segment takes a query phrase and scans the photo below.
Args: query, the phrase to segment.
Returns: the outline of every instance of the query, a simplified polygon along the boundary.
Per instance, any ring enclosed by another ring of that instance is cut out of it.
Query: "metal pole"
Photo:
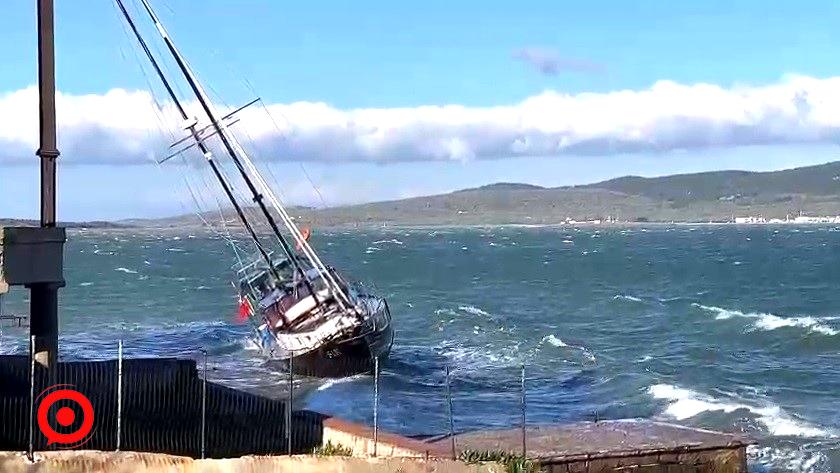
[[[118,370],[117,397],[116,442],[116,451],[119,451],[121,446],[121,430],[122,408],[123,362],[123,341],[119,339],[118,346]]]
[[[40,147],[36,153],[41,159],[41,227],[54,227],[56,222],[56,160],[59,155],[56,143],[56,131],[54,49],[54,25],[53,0],[38,0],[38,68],[40,99],[39,115],[40,133]]]
[[[521,415],[522,453],[523,459],[526,455],[526,401],[525,378],[525,365],[523,364],[521,368]]]
[[[378,417],[379,395],[379,357],[375,355],[374,360],[374,401],[373,424],[374,429],[373,434],[374,443],[373,448],[373,456],[377,457],[378,439]]]
[[[207,375],[207,351],[202,349],[203,357],[203,366],[202,389],[202,404],[201,427],[201,458],[205,459],[206,437],[206,409]]]
[[[40,227],[45,228],[52,228],[56,226],[56,160],[59,155],[56,145],[55,85],[54,56],[54,27],[53,0],[38,0],[37,5],[39,102],[40,147],[35,154],[40,157],[40,204]],[[30,333],[37,336],[39,346],[35,349],[40,363],[52,368],[57,360],[58,338],[58,289],[63,284],[49,283],[36,283],[29,286],[31,292],[30,307]]]
[[[294,383],[293,360],[294,356],[290,353],[289,361],[288,396],[288,400],[286,408],[286,425],[287,447],[287,452],[290,457],[292,454],[292,407],[294,396]]]
[[[29,445],[28,456],[30,461],[34,461],[34,411],[35,389],[34,383],[35,373],[35,346],[36,338],[33,334],[30,338],[30,401],[29,424]]]
[[[453,460],[457,459],[456,441],[455,437],[454,428],[453,407],[450,380],[450,370],[448,364],[446,367],[445,377],[446,395],[448,407],[449,433]]]

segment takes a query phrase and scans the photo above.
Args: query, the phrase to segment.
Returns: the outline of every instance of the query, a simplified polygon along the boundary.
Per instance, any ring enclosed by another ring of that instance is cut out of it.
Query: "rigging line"
[[[239,76],[229,63],[220,58],[220,62],[225,65],[231,75],[239,77],[248,89],[252,96],[258,97],[260,104],[271,121],[275,129],[281,137],[284,135],[275,118],[248,78],[243,76]],[[310,185],[313,189],[321,202],[323,208],[327,208],[328,206],[323,195],[318,187],[311,178],[302,161],[298,161],[299,166]],[[279,182],[270,165],[270,157],[264,167],[268,172],[276,188],[280,189]],[[280,113],[287,123],[291,123],[288,117],[281,110]],[[280,190],[281,198],[284,198],[282,191]],[[251,142],[255,141],[251,137]]]
[[[149,94],[156,106],[152,107],[160,126],[160,131],[171,133],[171,130],[166,130],[166,126],[161,116],[163,108],[157,99],[154,88],[149,80],[145,69],[143,63],[140,59],[134,46],[129,46],[135,61],[146,83]],[[119,13],[116,4],[111,4],[114,8],[114,13],[117,18],[117,22],[120,24],[124,34],[129,45],[135,44],[130,39],[125,26],[119,18]],[[120,51],[124,60],[128,60],[121,45],[120,47]],[[150,134],[147,129],[147,134]]]
[[[240,253],[241,250],[233,239],[229,228],[227,224],[227,220],[224,214],[221,200],[219,198],[218,194],[212,193],[217,206],[221,228],[224,232],[223,235],[220,231],[220,236],[228,242],[233,250],[235,256],[237,260],[240,269],[244,266]],[[205,176],[202,181],[209,190],[210,186],[208,180]]]
[[[169,37],[166,31],[151,8],[148,0],[141,0],[146,10],[192,89],[209,119],[213,122],[217,135],[224,145],[229,155],[236,165],[265,216],[271,225],[274,233],[290,261],[296,267],[309,291],[318,303],[318,299],[297,257],[291,250],[262,199],[267,196],[280,215],[284,224],[301,246],[307,256],[335,294],[340,295],[335,299],[343,306],[341,299],[349,300],[344,292],[321,262],[308,246],[299,231],[289,219],[287,214],[263,179],[255,170],[252,163],[234,136],[230,134],[227,125],[217,119],[218,114],[202,88]],[[251,180],[252,177],[256,180],[265,196],[258,191]],[[241,166],[240,157],[248,167],[248,172]]]
[[[217,50],[213,49],[211,52],[218,62],[224,66],[230,77],[238,79],[242,81],[252,96],[257,97],[256,101],[259,101],[273,123],[275,128],[279,130],[279,127],[273,117],[268,111],[252,84],[247,78],[237,73],[235,69],[232,67],[230,62],[219,56]],[[276,176],[271,167],[271,156],[264,160],[265,164],[262,168],[267,171],[274,187],[280,195],[281,199],[287,199],[280,185],[280,181]],[[240,129],[246,136],[252,149],[258,149],[255,144],[256,140],[248,133],[246,129],[242,128]],[[212,91],[216,92],[210,85]],[[282,136],[282,132],[279,134]]]
[[[256,169],[245,151],[228,129],[227,125],[218,121],[216,112],[214,107],[177,50],[149,4],[148,0],[142,0],[143,5],[182,71],[209,118],[211,119],[219,137],[254,195],[257,202],[271,225],[274,232],[290,259],[303,275],[302,269],[278,229],[262,200],[263,197],[268,197],[272,205],[279,214],[284,224],[295,239],[305,255],[312,263],[336,296],[336,301],[344,307],[346,303],[352,306],[348,296],[304,238],[293,222],[285,209]],[[265,195],[259,194],[248,176],[255,180]],[[247,174],[242,167],[240,158],[248,169]],[[311,288],[308,278],[304,277],[304,282]],[[357,310],[356,316],[361,317]]]
[[[195,125],[190,125],[189,128],[197,142],[199,149],[207,160],[229,199],[234,206],[243,223],[251,235],[258,249],[266,261],[271,271],[277,280],[281,280],[279,274],[274,266],[270,257],[264,248],[256,233],[252,230],[250,224],[242,213],[239,204],[231,192],[229,184],[224,176],[219,169],[212,157],[212,154],[206,146],[197,139]],[[181,115],[184,120],[188,120],[189,117],[159,66],[155,58],[152,54],[139,32],[121,0],[116,1],[123,15],[143,49]]]

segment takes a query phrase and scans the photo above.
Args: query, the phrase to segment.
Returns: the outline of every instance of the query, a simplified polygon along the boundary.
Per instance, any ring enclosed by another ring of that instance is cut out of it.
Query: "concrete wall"
[[[36,453],[36,463],[30,463],[24,454],[13,452],[0,452],[0,471],[7,473],[73,473],[77,472],[104,473],[260,473],[278,472],[299,473],[361,473],[365,472],[384,473],[426,473],[430,472],[447,473],[504,473],[504,467],[496,464],[470,465],[450,460],[434,459],[430,460],[402,458],[365,458],[301,456],[246,456],[241,458],[196,460],[191,458],[149,453],[82,451]]]
[[[328,441],[335,445],[340,445],[352,449],[354,457],[368,457],[374,455],[374,442],[377,457],[435,457],[444,458],[451,457],[451,453],[440,452],[436,446],[391,433],[379,431],[377,441],[373,441],[374,436],[373,429],[363,425],[350,422],[335,418],[330,418],[323,421],[322,441],[325,445]]]
[[[689,451],[682,453],[654,454],[639,456],[609,457],[586,459],[580,459],[573,461],[549,461],[543,462],[544,471],[552,473],[595,473],[600,472],[665,473],[747,473],[747,468],[745,447],[728,449],[718,449],[702,451]]]

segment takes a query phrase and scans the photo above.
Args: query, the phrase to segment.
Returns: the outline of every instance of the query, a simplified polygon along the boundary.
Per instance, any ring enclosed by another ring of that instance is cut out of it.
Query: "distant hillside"
[[[741,199],[762,202],[772,202],[790,195],[802,195],[823,196],[840,194],[840,161],[826,164],[772,172],[723,171],[676,175],[653,178],[646,178],[634,176],[623,177],[581,187],[606,189],[627,194],[642,195],[653,199],[676,202],[693,202],[705,200],[736,200]]]
[[[295,207],[288,210],[300,222],[319,226],[358,225],[549,224],[571,219],[580,221],[612,217],[621,221],[678,222],[729,221],[735,216],[758,215],[768,218],[782,218],[802,212],[809,215],[840,215],[840,161],[827,164],[772,172],[722,171],[649,178],[630,176],[587,185],[555,188],[548,188],[527,184],[504,182],[438,195],[323,209]],[[204,226],[203,220],[194,214],[154,220],[126,220],[113,224],[98,222],[73,224],[77,226],[147,226],[177,228]],[[236,215],[227,210],[223,216],[229,225],[238,226]],[[203,215],[209,222],[219,222],[218,212]]]

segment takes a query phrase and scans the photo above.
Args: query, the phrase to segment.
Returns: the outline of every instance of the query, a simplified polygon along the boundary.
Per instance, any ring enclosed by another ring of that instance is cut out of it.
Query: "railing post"
[[[373,434],[374,445],[373,446],[373,456],[377,457],[378,441],[378,418],[379,396],[379,357],[375,355],[374,360],[374,401],[373,424],[374,429]]]
[[[204,459],[206,455],[206,404],[207,382],[207,351],[202,349],[203,357],[203,365],[202,388],[202,402],[201,425],[201,458]]]
[[[521,437],[522,445],[522,457],[525,458],[526,454],[526,400],[525,377],[525,365],[523,364],[521,368],[521,429],[522,439]]]
[[[292,454],[292,414],[293,408],[292,406],[294,398],[294,383],[293,360],[294,356],[291,352],[290,355],[288,365],[289,369],[288,388],[288,398],[286,410],[286,426],[287,448],[287,453],[290,457]]]
[[[121,430],[122,408],[122,397],[123,375],[123,341],[119,339],[118,346],[118,357],[117,361],[118,363],[117,378],[118,376],[117,385],[117,408],[116,431],[116,451],[119,451],[121,446]]]
[[[445,380],[446,394],[448,409],[449,433],[453,460],[457,460],[456,440],[454,430],[454,423],[453,406],[450,381],[450,369],[447,364],[445,374]]]
[[[36,338],[33,334],[30,338],[30,399],[29,422],[29,442],[28,457],[30,461],[34,461],[34,419],[35,385],[35,346]]]

